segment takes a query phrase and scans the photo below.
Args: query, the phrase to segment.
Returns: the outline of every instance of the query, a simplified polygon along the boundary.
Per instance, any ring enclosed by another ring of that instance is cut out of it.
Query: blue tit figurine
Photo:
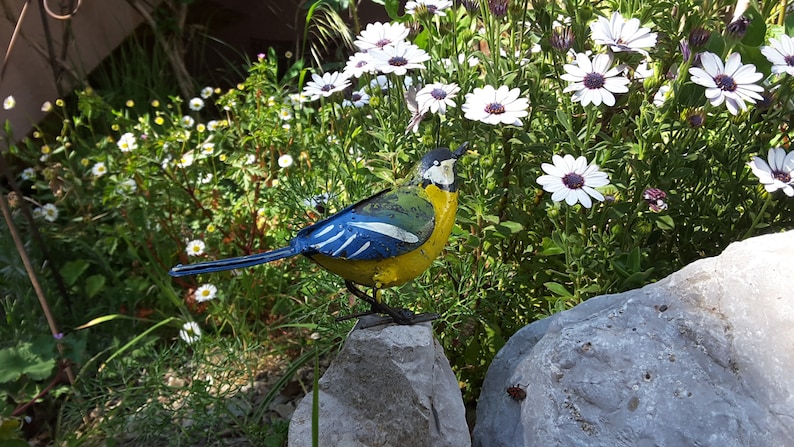
[[[354,316],[379,313],[388,315],[388,320],[401,324],[412,324],[437,318],[436,314],[415,315],[408,310],[391,308],[380,301],[377,293],[378,289],[401,285],[415,278],[427,269],[445,246],[454,224],[458,203],[458,193],[455,163],[466,151],[468,143],[463,143],[454,153],[446,148],[436,148],[426,154],[405,181],[396,187],[387,189],[346,208],[331,216],[299,231],[288,246],[259,254],[173,267],[169,274],[176,277],[248,267],[302,254],[326,269],[344,278],[348,291],[371,305],[371,311]],[[356,284],[375,288],[372,296],[366,295]]]

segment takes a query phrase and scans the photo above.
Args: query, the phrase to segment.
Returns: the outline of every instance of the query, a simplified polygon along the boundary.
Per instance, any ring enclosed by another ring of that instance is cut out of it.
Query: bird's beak
[[[469,143],[467,142],[463,142],[453,153],[453,155],[455,159],[462,157],[467,150]]]

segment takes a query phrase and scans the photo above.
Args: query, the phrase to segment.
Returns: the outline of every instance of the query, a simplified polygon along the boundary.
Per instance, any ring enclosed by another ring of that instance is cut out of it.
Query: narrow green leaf
[[[572,297],[573,295],[566,287],[561,284],[554,282],[545,282],[544,285],[548,290],[557,295],[561,297]]]

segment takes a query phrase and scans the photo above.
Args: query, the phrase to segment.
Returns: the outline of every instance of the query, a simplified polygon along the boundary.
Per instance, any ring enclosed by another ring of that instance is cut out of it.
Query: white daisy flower
[[[213,178],[213,174],[211,173],[207,173],[207,174],[199,176],[199,182],[203,184],[207,184],[211,182]]]
[[[475,88],[473,92],[466,94],[462,109],[467,119],[494,125],[499,124],[511,124],[517,126],[523,126],[521,118],[528,115],[528,99],[521,96],[521,92],[519,88],[510,89],[504,85],[496,89],[492,86],[487,85],[482,88]]]
[[[211,87],[207,86],[201,90],[200,94],[201,98],[206,99],[211,97],[214,91],[215,90]]]
[[[426,52],[415,45],[404,42],[399,42],[394,45],[372,50],[370,52],[374,60],[374,65],[377,70],[385,74],[390,73],[400,76],[404,76],[409,69],[419,69],[424,68],[424,62],[430,60],[430,56]]]
[[[3,104],[3,108],[6,110],[10,110],[14,108],[16,104],[15,98],[11,95],[10,95],[4,99]]]
[[[657,107],[662,107],[666,100],[668,96],[668,94],[671,90],[670,84],[666,84],[661,86],[655,94],[653,98],[653,104]]]
[[[194,111],[200,111],[204,106],[204,102],[201,98],[195,97],[189,101],[189,108]]]
[[[284,121],[290,121],[293,117],[291,110],[286,108],[282,108],[279,112],[279,117]]]
[[[360,108],[368,104],[369,104],[370,97],[367,93],[362,90],[352,92],[350,99],[343,100],[342,105],[346,107],[355,106],[353,107]]]
[[[187,115],[186,115],[181,118],[180,122],[183,127],[187,128],[191,128],[195,125],[195,121],[191,116]]]
[[[188,242],[186,248],[186,252],[188,256],[199,256],[204,254],[204,250],[206,246],[202,240],[193,240]]]
[[[134,136],[131,132],[127,132],[122,135],[119,139],[117,143],[118,148],[123,152],[129,152],[134,150],[138,148],[138,146]]]
[[[34,168],[30,167],[27,167],[29,168],[25,168],[21,173],[20,176],[23,181],[28,180],[34,179],[36,175],[36,172]]]
[[[201,337],[202,333],[200,328],[196,322],[191,321],[185,323],[180,330],[179,333],[180,338],[187,343],[190,344],[197,342]]]
[[[196,302],[200,303],[205,302],[211,300],[216,297],[217,291],[217,287],[211,284],[204,284],[197,288],[194,294]]]
[[[256,156],[253,154],[248,154],[245,159],[245,164],[248,165],[254,164],[256,161]]]
[[[411,118],[408,125],[405,130],[405,135],[410,132],[417,133],[419,129],[419,125],[425,117],[425,110],[421,109],[417,100],[417,89],[414,87],[408,87],[404,94],[407,109],[411,112]]]
[[[308,81],[302,92],[312,100],[315,100],[321,97],[329,97],[334,93],[343,90],[349,86],[350,82],[344,74],[339,72],[328,72],[321,75],[316,74],[312,74],[312,81]]]
[[[50,203],[51,204],[46,204],[41,207],[41,211],[43,218],[49,222],[53,222],[56,221],[59,215],[59,211],[55,205]]]
[[[702,68],[694,67],[688,69],[693,83],[706,87],[705,95],[713,106],[719,106],[724,102],[730,113],[734,115],[747,109],[745,101],[755,104],[756,100],[764,100],[760,94],[765,89],[755,83],[763,78],[763,74],[755,71],[756,67],[752,64],[742,65],[740,53],[732,53],[724,64],[717,55],[709,52],[703,52],[701,56]]]
[[[375,71],[374,60],[369,52],[357,52],[349,57],[345,67],[344,72],[348,77],[354,77],[358,78],[367,73],[374,73]]]
[[[780,189],[789,197],[794,197],[794,151],[788,153],[782,148],[769,148],[767,161],[759,157],[754,157],[748,164],[768,192],[772,193]]]
[[[456,107],[454,100],[457,93],[460,89],[456,83],[449,84],[434,83],[426,86],[417,92],[416,97],[418,105],[420,111],[428,111],[435,114],[444,115],[447,107]]]
[[[781,35],[779,39],[773,38],[769,38],[770,46],[761,46],[761,53],[773,64],[771,70],[773,74],[779,74],[786,73],[791,76],[794,76],[794,39],[787,35]]]
[[[184,154],[183,154],[177,162],[177,167],[183,168],[188,167],[192,165],[194,160],[194,154],[192,150],[188,152]]]
[[[653,48],[656,44],[657,40],[657,34],[650,32],[650,29],[642,27],[639,19],[634,18],[627,20],[623,18],[619,12],[614,12],[610,19],[603,17],[599,17],[596,22],[590,24],[592,38],[595,43],[609,47],[613,52],[630,51],[637,52],[644,55],[649,55],[647,49]]]
[[[217,120],[209,120],[211,121],[207,122],[207,129],[210,131],[216,131],[220,126],[220,122]]]
[[[214,153],[214,148],[215,144],[211,142],[205,142],[201,144],[201,151],[203,155],[210,155]]]
[[[628,92],[629,79],[621,75],[622,67],[611,67],[613,59],[611,54],[597,54],[591,61],[585,53],[578,53],[574,64],[565,64],[563,68],[567,72],[560,77],[570,83],[563,92],[574,92],[572,102],[580,102],[584,106],[592,103],[597,106],[603,103],[609,106],[614,106],[615,102],[614,93],[624,93]]]
[[[536,181],[542,186],[545,191],[552,193],[551,201],[558,202],[564,200],[570,207],[578,202],[589,209],[592,205],[591,197],[599,201],[604,201],[604,196],[593,188],[609,185],[609,180],[607,174],[600,171],[597,165],[588,165],[586,158],[582,156],[575,159],[572,155],[567,154],[563,157],[555,154],[552,159],[553,164],[544,163],[540,166],[546,174],[539,177]]]
[[[377,49],[403,41],[408,37],[409,30],[404,24],[393,22],[387,23],[375,22],[367,25],[365,29],[361,32],[354,44],[362,51],[367,51],[371,49]]]
[[[426,11],[431,15],[443,16],[446,15],[445,10],[452,6],[452,1],[448,0],[413,0],[407,2],[405,5],[405,12],[410,15],[414,15],[418,12],[422,11]]]
[[[100,177],[106,174],[107,172],[107,168],[104,162],[96,162],[92,168],[92,174],[96,177]]]
[[[278,165],[282,168],[286,168],[290,167],[293,163],[294,161],[292,156],[288,154],[284,154],[279,157],[277,161]]]

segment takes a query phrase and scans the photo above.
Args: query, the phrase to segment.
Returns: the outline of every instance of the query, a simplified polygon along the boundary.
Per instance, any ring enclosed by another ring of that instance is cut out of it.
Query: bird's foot
[[[358,313],[346,316],[339,317],[335,320],[341,321],[353,318],[361,318],[358,327],[363,328],[372,327],[387,324],[394,323],[402,325],[411,325],[434,320],[441,316],[435,313],[430,313],[416,314],[408,309],[400,308],[393,308],[381,302],[374,296],[369,296],[357,287],[352,282],[346,281],[347,289],[357,297],[370,304],[371,310],[367,312]]]

